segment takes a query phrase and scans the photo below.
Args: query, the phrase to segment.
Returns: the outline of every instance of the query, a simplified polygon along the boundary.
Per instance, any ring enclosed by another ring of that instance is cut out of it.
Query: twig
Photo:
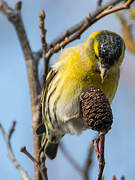
[[[24,27],[21,15],[21,2],[17,3],[15,8],[13,9],[9,7],[7,3],[3,0],[0,0],[0,10],[6,15],[8,19],[14,26],[16,30],[20,43],[22,47],[26,62],[28,74],[30,89],[31,96],[32,112],[33,120],[32,120],[34,143],[34,155],[36,160],[38,157],[38,152],[41,146],[41,137],[35,135],[35,131],[37,128],[41,120],[40,117],[41,117],[41,113],[38,98],[39,93],[40,95],[41,89],[41,88],[38,77],[38,64],[33,53],[32,52],[26,33]],[[87,16],[87,18],[71,28],[58,38],[52,42],[48,48],[45,48],[45,50],[48,49],[48,52],[45,51],[45,59],[49,60],[52,55],[57,52],[62,48],[63,48],[68,44],[76,39],[80,38],[81,34],[93,24],[100,19],[105,16],[109,14],[120,10],[129,8],[132,3],[135,0],[129,0],[127,1],[123,4],[118,7],[112,8],[117,4],[119,3],[123,0],[114,0],[116,1],[111,1],[107,4],[104,6],[100,8],[92,15]],[[35,170],[35,179],[40,179],[40,175],[36,167]],[[48,68],[48,65],[45,67]],[[10,137],[13,134],[11,133]],[[101,143],[103,139],[102,140],[100,139]]]
[[[97,156],[97,158],[99,162],[99,167],[98,180],[102,180],[102,177],[105,164],[104,155],[104,150],[105,138],[105,134],[103,133],[99,133],[98,137],[93,141],[94,146]],[[100,144],[100,151],[99,148],[99,142]]]
[[[11,137],[15,129],[16,122],[14,121],[12,124],[11,128],[10,129],[9,134],[6,134],[6,133],[1,123],[0,126],[0,131],[1,131],[5,142],[7,146],[8,151],[8,155],[12,162],[16,168],[20,173],[22,175],[22,179],[25,180],[31,180],[27,173],[21,166],[16,159],[11,146],[11,142],[9,141],[11,141]]]
[[[43,57],[45,55],[47,48],[46,35],[46,30],[44,26],[45,26],[44,21],[46,17],[44,10],[43,9],[40,13],[39,17],[40,23],[39,28],[40,26],[41,32],[41,39],[43,51]]]
[[[61,43],[65,38],[71,36],[75,33],[80,30],[80,29],[87,21],[87,16],[86,18],[78,23],[71,27],[61,34],[55,39],[50,43],[50,48],[53,47],[57,44]],[[111,1],[102,7],[99,8],[97,12],[97,9],[93,14],[92,16],[91,14],[91,19],[94,18],[99,14],[110,6],[114,6],[124,0],[113,0],[115,1]]]
[[[31,162],[32,160],[33,162],[38,168],[39,164],[36,160],[27,150],[25,146],[23,147],[21,147],[20,151],[24,153],[30,160],[31,158]]]
[[[70,28],[59,36],[53,41],[48,46],[48,52],[47,52],[45,57],[48,59],[55,53],[59,51],[60,49],[65,47],[66,45],[75,40],[80,38],[81,34],[90,27],[90,26],[103,17],[114,12],[125,9],[128,9],[133,2],[135,0],[129,0],[127,1],[123,4],[117,7],[112,8],[114,6],[124,0],[113,0],[115,1],[111,1],[102,7],[98,8],[93,14],[94,15],[89,15],[83,20],[77,24]],[[42,52],[41,50],[37,53],[41,53]]]
[[[48,64],[49,60],[53,54],[58,52],[59,50],[63,48],[68,44],[73,41],[80,38],[81,34],[86,30],[93,24],[97,21],[101,19],[103,17],[114,12],[125,9],[128,9],[133,2],[135,0],[129,0],[127,1],[123,4],[117,7],[113,8],[113,6],[114,6],[124,0],[113,0],[115,1],[111,1],[102,7],[98,8],[92,15],[89,14],[86,18],[77,24],[68,29],[54,40],[48,46],[48,50],[44,58],[45,58]],[[40,58],[43,50],[39,50],[37,53]],[[47,69],[47,66],[46,67]]]
[[[11,137],[14,131],[15,131],[16,121],[13,121],[11,128],[10,128],[8,137],[9,139],[9,141]]]
[[[74,25],[62,33],[51,42],[48,46],[48,50],[55,47],[56,46],[60,46],[59,44],[63,42],[66,39],[64,38],[72,37],[72,35],[76,33],[89,21],[87,19],[88,15],[86,18],[82,20],[78,23]],[[95,18],[95,17],[106,9],[111,6],[114,6],[124,0],[113,0],[115,1],[111,1],[102,7],[98,8],[98,11],[96,8],[96,10],[93,14],[92,16],[91,14],[91,20]],[[37,56],[41,58],[42,56],[42,50],[40,50],[37,52]],[[61,46],[60,48],[62,48]]]
[[[102,178],[103,173],[105,164],[104,155],[104,148],[105,140],[105,136],[106,135],[102,134],[100,136],[100,149],[99,162],[99,169],[98,180],[101,180]]]
[[[112,8],[114,2],[112,2],[107,5],[106,5],[100,9],[96,12],[95,13],[93,16],[89,16],[88,18],[88,15],[84,21],[80,23],[82,25],[79,29],[74,35],[69,37],[65,37],[65,39],[60,43],[55,45],[54,48],[50,48],[49,52],[46,54],[46,58],[50,58],[53,54],[57,52],[62,48],[63,48],[68,44],[76,39],[80,38],[81,34],[90,27],[90,26],[103,17],[107,15],[120,10],[129,8],[131,4],[134,0],[129,0],[125,2],[125,3],[118,7],[114,8]],[[116,2],[118,3],[121,1],[119,0],[120,1],[115,1],[116,4]],[[53,44],[52,42],[51,44]]]
[[[123,4],[117,7],[113,8],[111,7],[113,6],[111,6],[106,9],[96,17],[97,19],[98,20],[103,17],[109,14],[122,10],[130,8],[130,6],[133,2],[135,0],[129,0],[127,1]]]
[[[34,156],[37,160],[38,156],[38,153],[41,146],[41,136],[37,136],[36,133],[35,133],[38,126],[41,122],[41,110],[39,100],[39,98],[38,98],[41,92],[41,88],[39,79],[38,74],[38,63],[39,61],[35,55],[32,51],[27,37],[23,22],[21,15],[21,8],[22,4],[20,0],[16,5],[14,9],[9,7],[7,3],[3,0],[0,0],[0,10],[8,19],[13,25],[15,29],[22,48],[23,54],[24,52],[25,61],[27,69],[28,77],[30,92],[31,99],[32,113],[32,122],[33,132]],[[37,169],[35,165],[34,174],[34,176],[36,180],[41,180],[41,176],[39,171],[38,168]]]
[[[41,167],[40,161],[39,163],[27,150],[25,146],[21,148],[20,151],[24,153],[35,165],[39,170],[42,176],[42,180],[48,180],[47,174]]]
[[[43,75],[44,73],[43,82],[44,80],[43,85],[45,82],[48,71],[49,63],[49,59],[47,59],[45,58],[47,50],[48,44],[47,46],[46,37],[46,30],[44,26],[45,26],[45,23],[44,23],[46,15],[45,14],[44,10],[43,9],[40,13],[39,19],[40,21],[40,26],[39,26],[41,30],[41,38],[42,48],[43,52],[42,50],[44,61],[44,71]]]

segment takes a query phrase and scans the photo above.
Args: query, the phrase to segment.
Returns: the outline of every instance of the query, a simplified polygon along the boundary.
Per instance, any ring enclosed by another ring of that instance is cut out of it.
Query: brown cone
[[[87,90],[80,95],[80,102],[82,117],[86,123],[86,124],[88,127],[88,128],[101,132],[107,132],[111,127],[113,121],[113,117],[111,108],[108,100],[104,94],[103,91],[97,88],[93,87],[89,87]]]

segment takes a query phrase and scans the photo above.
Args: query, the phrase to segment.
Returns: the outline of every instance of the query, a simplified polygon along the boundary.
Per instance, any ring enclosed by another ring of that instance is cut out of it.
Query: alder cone
[[[101,132],[107,132],[111,127],[113,121],[113,117],[111,108],[108,100],[104,94],[102,90],[94,87],[89,87],[87,90],[80,95],[80,105],[81,109],[82,117],[85,122],[86,126],[91,129],[94,130]]]

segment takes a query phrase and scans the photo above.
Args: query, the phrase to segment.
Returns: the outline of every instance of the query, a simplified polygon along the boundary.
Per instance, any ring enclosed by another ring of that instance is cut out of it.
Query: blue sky
[[[28,173],[33,178],[33,165],[31,161],[20,152],[20,147],[26,145],[29,152],[33,152],[32,131],[32,120],[27,72],[23,54],[14,29],[13,27],[1,13],[0,16],[0,80],[1,84],[0,91],[0,121],[7,132],[11,125],[13,120],[17,120],[16,130],[12,138],[12,144],[16,157]],[[133,139],[135,136],[135,118],[134,113],[135,105],[134,101],[135,97],[134,72],[135,65],[134,56],[127,51],[122,68],[121,77],[119,87],[112,106],[114,117],[114,122],[111,130],[108,134],[106,138],[105,154],[106,164],[104,175],[106,180],[110,179],[115,174],[119,180],[121,175],[125,175],[126,179],[135,179],[134,168],[134,157],[135,143]],[[40,10],[45,9],[46,13],[46,19],[47,37],[48,43],[58,35],[72,25],[78,22],[90,12],[92,12],[96,6],[96,1],[82,0],[43,0],[36,1],[28,0],[23,0],[22,16],[27,33],[32,49],[36,51],[41,48],[39,24],[39,17]],[[78,163],[82,167],[87,156],[88,145],[92,143],[92,140],[95,136],[95,132],[91,131],[87,131],[78,136],[66,135],[63,140],[66,148]],[[75,171],[59,150],[56,160],[51,161],[47,159],[47,164],[49,180],[53,180],[55,175],[55,180],[72,179],[82,180],[81,176]],[[8,180],[13,179],[21,179],[20,175],[7,156],[7,151],[5,143],[1,134],[0,135],[0,155],[1,159],[0,168],[1,172],[0,175],[0,179],[4,179]],[[111,30],[120,34],[120,24],[114,15],[109,15],[98,22],[91,27],[82,35],[81,39],[74,42],[67,47],[69,47],[84,41],[91,33],[97,30],[106,29]],[[95,180],[97,176],[98,167],[95,153],[94,152],[92,168],[90,174],[91,179]],[[55,61],[59,54],[57,54],[52,59],[52,63]],[[13,6],[17,1],[12,0],[12,2],[8,1]],[[42,73],[42,59],[40,69],[39,75]]]

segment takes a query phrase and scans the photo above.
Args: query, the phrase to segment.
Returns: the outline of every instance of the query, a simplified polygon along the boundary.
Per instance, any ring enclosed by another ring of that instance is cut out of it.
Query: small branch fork
[[[12,162],[16,168],[20,173],[22,175],[22,179],[25,180],[31,180],[31,179],[28,175],[27,173],[21,166],[16,159],[12,149],[11,142],[11,138],[15,130],[16,122],[17,121],[13,121],[13,122],[8,134],[7,135],[2,125],[1,123],[0,126],[0,130],[3,136],[5,142],[7,146],[8,151],[8,155]]]
[[[45,158],[44,161],[38,162],[27,150],[25,146],[21,148],[20,151],[24,153],[34,164],[39,170],[41,174],[42,178],[42,180],[48,180],[47,171],[47,167],[46,169],[44,163],[42,166],[42,162],[45,162]]]

